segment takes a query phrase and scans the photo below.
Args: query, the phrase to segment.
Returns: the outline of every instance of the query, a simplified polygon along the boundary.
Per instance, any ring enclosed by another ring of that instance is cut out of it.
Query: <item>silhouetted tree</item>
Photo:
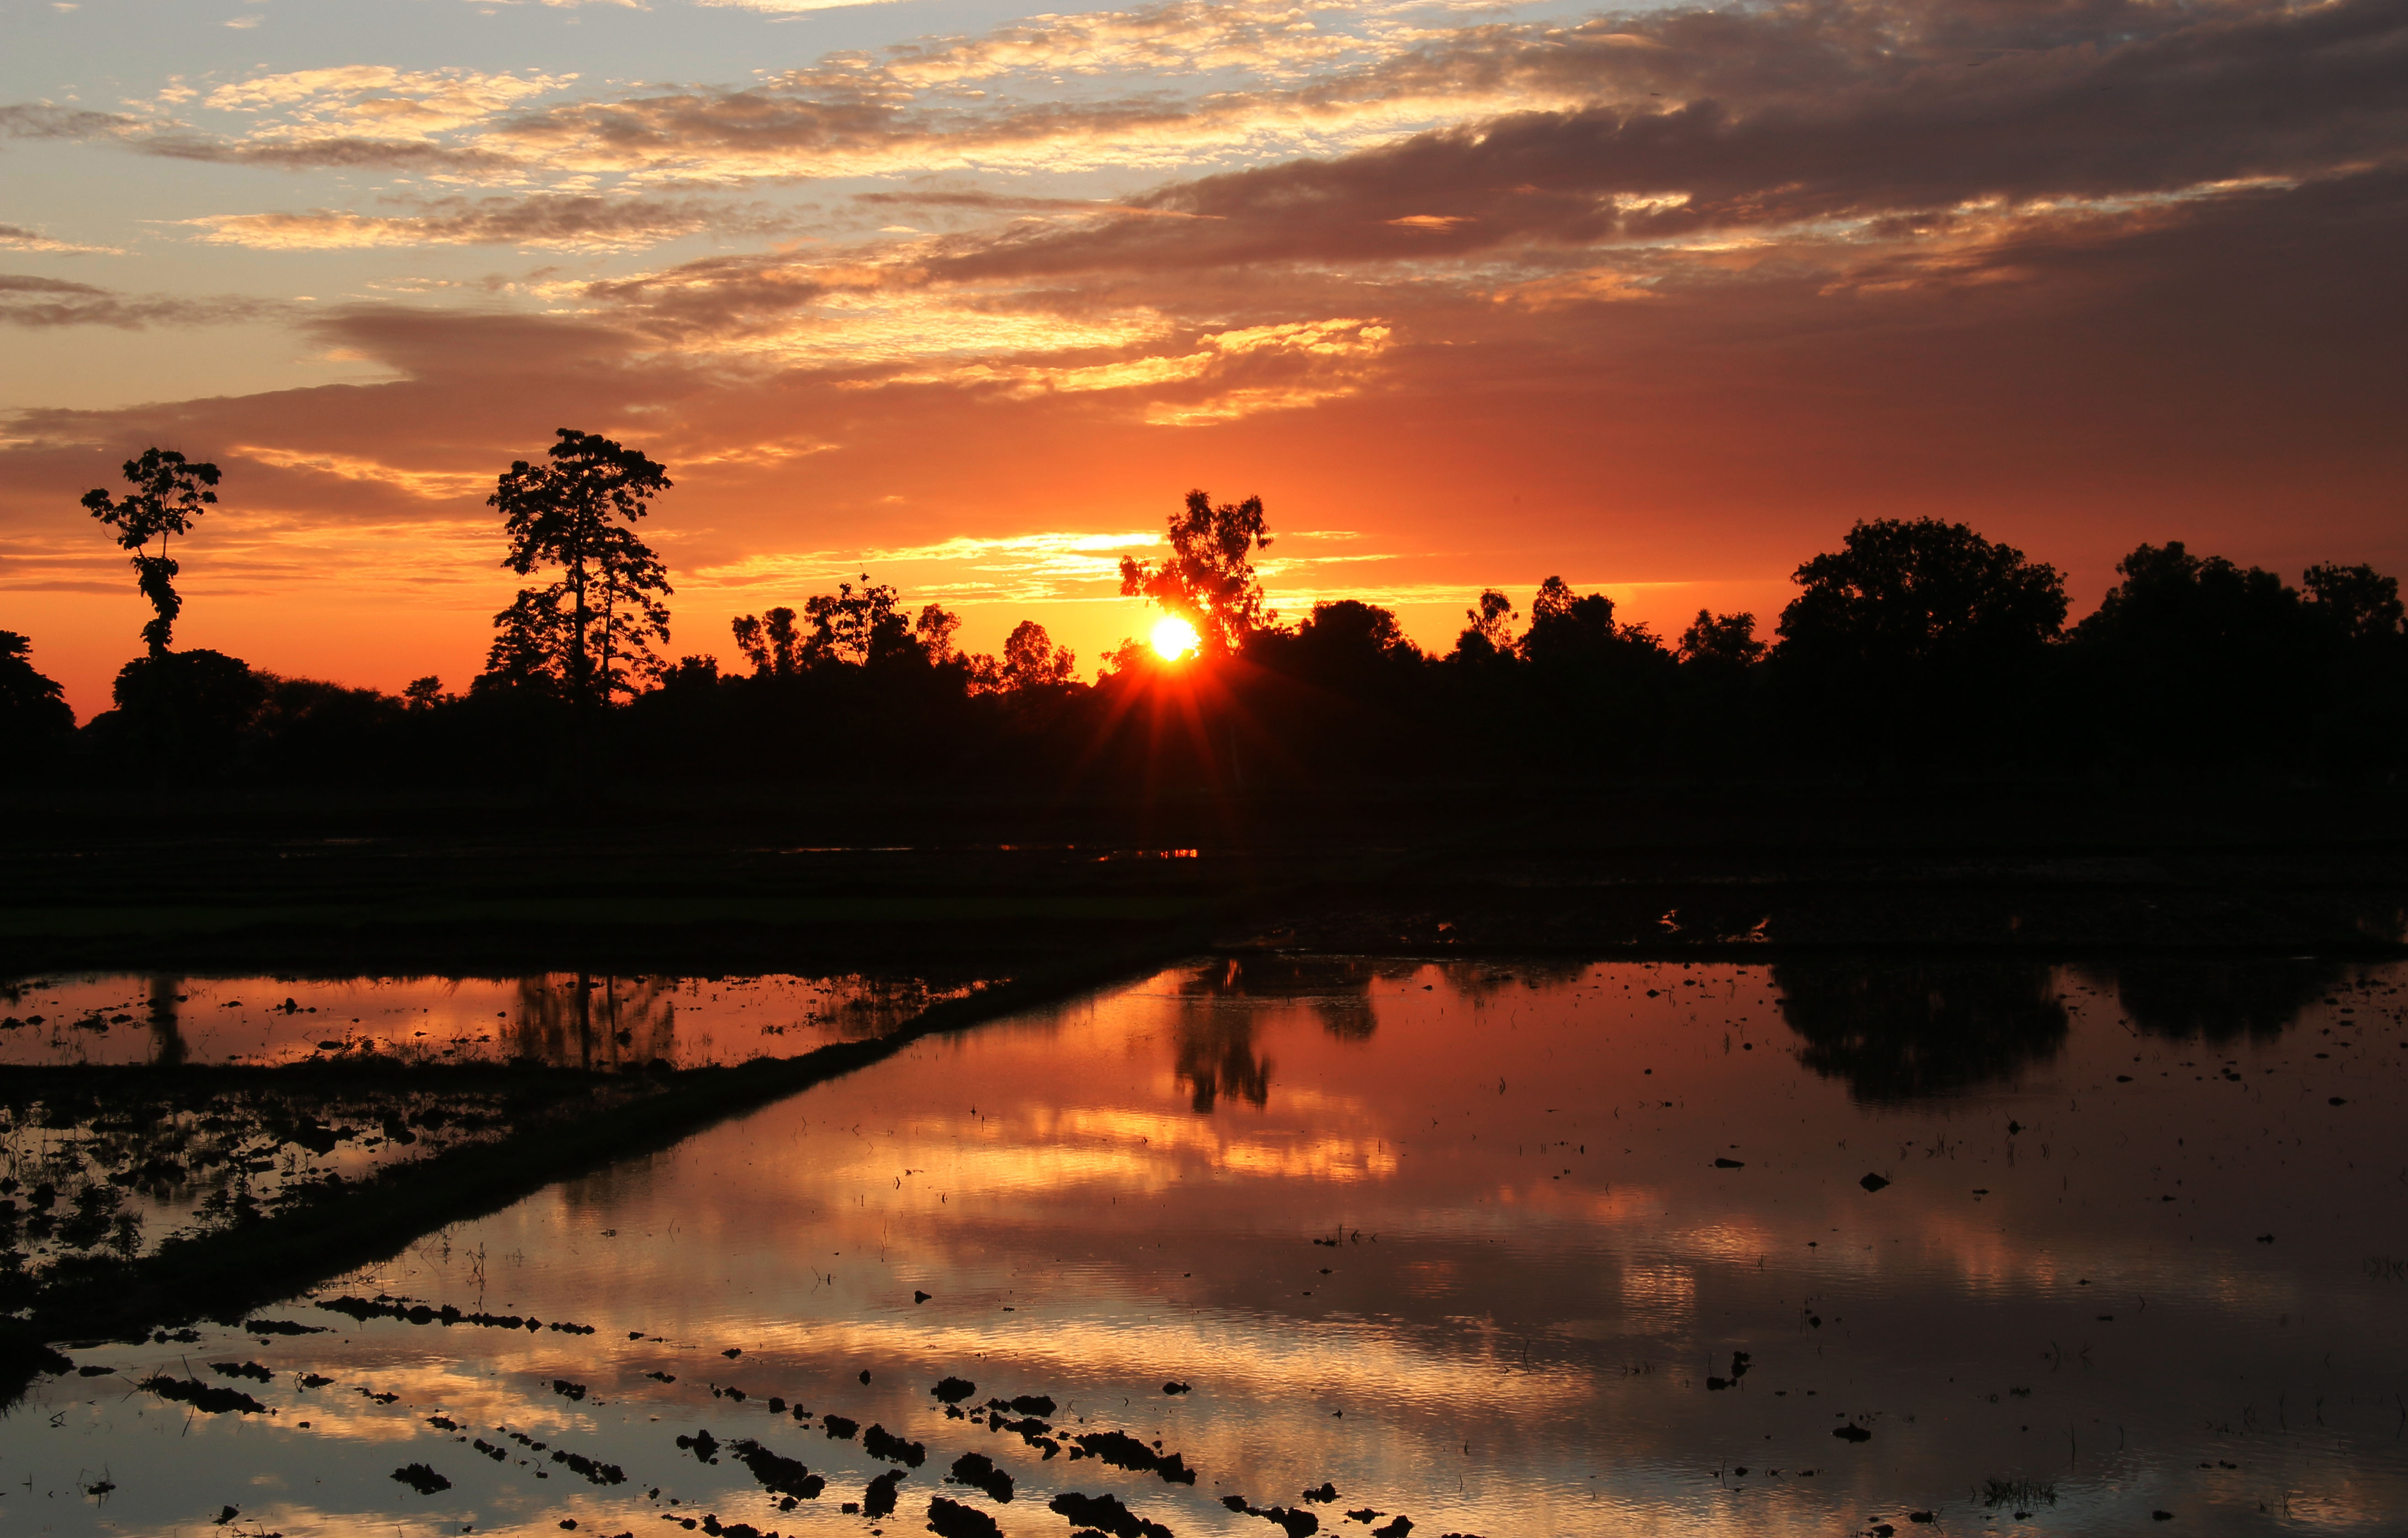
[[[2142,545],[2117,564],[2123,579],[2073,632],[2074,648],[2102,733],[2138,752],[2191,764],[2303,757],[2308,750],[2312,722],[2329,703],[2329,638],[2299,593],[2271,571],[2192,554],[2178,541],[2160,547]]]
[[[1550,576],[1534,595],[1529,626],[1520,643],[1523,655],[1536,664],[1564,663],[1601,658],[1618,638],[1612,600],[1599,592],[1577,595],[1560,577]]]
[[[1845,537],[1842,550],[1816,556],[1798,568],[1794,579],[1803,590],[1778,622],[1784,658],[1897,670],[1977,658],[2030,654],[2060,632],[2068,607],[2061,578],[2048,563],[2028,562],[2020,550],[1986,540],[1966,525],[1928,520],[1859,521]]]
[[[520,590],[509,607],[494,617],[496,634],[490,646],[482,673],[471,684],[472,693],[504,691],[566,697],[569,688],[566,673],[567,659],[576,642],[561,605],[562,592],[556,588]]]
[[[1318,603],[1294,629],[1258,631],[1246,655],[1287,676],[1312,684],[1326,695],[1396,706],[1405,704],[1400,693],[1423,664],[1422,653],[1403,634],[1394,612],[1352,599]]]
[[[714,692],[721,680],[717,659],[709,655],[691,654],[680,659],[676,664],[666,671],[661,679],[663,690],[707,694]]]
[[[931,664],[946,664],[953,662],[960,656],[953,641],[961,625],[961,618],[933,602],[923,606],[914,623],[913,633]]]
[[[81,504],[97,520],[116,529],[118,544],[130,552],[140,591],[155,609],[154,619],[143,625],[142,635],[150,656],[162,656],[170,649],[173,627],[183,605],[172,585],[179,565],[167,554],[170,536],[189,534],[193,520],[219,500],[213,489],[222,478],[214,463],[188,462],[180,452],[151,448],[122,465],[122,474],[134,489],[123,500],[113,500],[106,489],[96,488],[85,493]],[[153,538],[160,542],[160,553],[153,557],[147,550]]]
[[[257,777],[298,781],[384,778],[400,768],[368,748],[384,739],[410,708],[408,701],[368,688],[351,688],[324,681],[254,673],[264,694],[250,722],[244,754]]]
[[[1987,736],[1993,748],[2026,739],[2047,648],[2062,630],[2068,605],[2061,578],[2051,565],[2028,561],[2020,550],[1987,540],[1965,525],[1927,519],[1859,522],[1851,529],[1841,550],[1816,556],[1798,568],[1793,579],[1803,589],[1779,619],[1780,646],[1775,657],[1801,728],[1815,730],[1852,748],[1910,755]]]
[[[1182,512],[1169,518],[1168,531],[1173,553],[1158,566],[1125,557],[1121,562],[1122,595],[1142,597],[1194,625],[1207,655],[1226,656],[1236,652],[1253,631],[1277,619],[1267,609],[1251,555],[1271,544],[1260,496],[1215,507],[1201,489],[1188,492]]]
[[[117,708],[93,720],[93,734],[111,771],[137,777],[214,777],[233,765],[239,741],[265,702],[269,681],[239,660],[209,648],[148,654],[125,664],[113,682],[112,695]]]
[[[1702,607],[1680,639],[1677,655],[1684,665],[1728,672],[1742,671],[1762,660],[1768,648],[1755,636],[1755,616],[1748,612],[1715,616]]]
[[[790,676],[799,670],[803,657],[803,638],[796,629],[796,611],[789,606],[768,608],[762,616],[741,616],[730,621],[736,642],[752,666],[755,676]]]
[[[430,675],[414,679],[405,689],[403,697],[408,708],[414,711],[428,710],[442,703],[445,697],[439,676]]]
[[[2329,768],[2344,773],[2380,772],[2408,763],[2408,634],[2397,580],[2363,564],[2345,566],[2320,564],[2306,569],[2303,581],[2311,622],[2324,634],[2329,693],[2317,724],[2318,752]]]
[[[2313,610],[2336,633],[2353,643],[2383,645],[2397,641],[2402,635],[2403,607],[2397,578],[2379,575],[2370,564],[2346,565],[2319,564],[2307,568],[2302,581]]]
[[[657,676],[662,665],[651,644],[668,640],[669,613],[661,600],[672,591],[659,559],[631,527],[649,513],[651,500],[672,486],[663,466],[607,438],[563,428],[545,465],[514,461],[488,503],[501,511],[511,546],[503,565],[523,577],[547,566],[560,569],[559,579],[544,588],[523,590],[510,607],[494,618],[499,635],[487,671],[511,682],[553,678],[569,700],[582,706],[599,705]]]
[[[865,572],[858,591],[851,582],[841,582],[837,595],[814,595],[806,601],[804,615],[813,625],[812,634],[805,641],[803,655],[809,664],[830,662],[861,665],[889,662],[908,654],[915,658],[924,655],[913,640],[910,619],[899,605],[896,590],[890,585],[872,584]]]
[[[1043,625],[1033,620],[1022,620],[1005,640],[999,671],[999,684],[1008,691],[1068,683],[1074,677],[1075,655],[1068,648],[1055,648]]]
[[[1459,634],[1454,656],[1471,664],[1512,658],[1518,653],[1512,627],[1520,618],[1507,594],[1494,590],[1484,590],[1475,607],[1466,611],[1467,628]]]
[[[1393,776],[1422,748],[1412,740],[1426,730],[1426,662],[1388,609],[1349,599],[1318,603],[1294,629],[1264,628],[1252,634],[1241,655],[1256,671],[1239,678],[1238,716],[1257,742],[1246,757],[1275,774],[1347,772]]]
[[[0,753],[0,775],[28,774],[45,764],[53,751],[71,737],[77,726],[73,710],[64,701],[62,685],[36,670],[30,662],[30,641],[22,634],[0,629],[0,744],[7,745]]]

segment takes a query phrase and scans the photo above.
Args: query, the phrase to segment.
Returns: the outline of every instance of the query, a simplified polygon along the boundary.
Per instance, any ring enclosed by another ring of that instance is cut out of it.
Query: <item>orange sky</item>
[[[2405,566],[2402,250],[2408,248],[2403,5],[1865,4],[1702,11],[1178,5],[1027,20],[964,5],[471,8],[284,7],[204,25],[130,1],[24,20],[0,77],[0,320],[9,338],[0,463],[0,616],[89,717],[145,618],[130,571],[76,499],[150,442],[222,464],[223,503],[184,546],[182,646],[216,646],[272,670],[393,688],[426,672],[464,688],[511,587],[485,495],[496,472],[570,425],[643,447],[677,479],[650,527],[678,585],[674,648],[733,659],[728,617],[803,597],[859,570],[964,612],[974,648],[1034,616],[1092,662],[1146,620],[1109,578],[1193,487],[1265,498],[1278,539],[1266,584],[1289,610],[1334,594],[1394,603],[1418,640],[1443,648],[1475,591],[1562,575],[1670,634],[1701,605],[1777,614],[1790,571],[1860,517],[1943,515],[2059,564],[2086,613],[2135,542],[2175,538],[2285,572],[2325,559]],[[155,29],[117,51],[129,17]]]

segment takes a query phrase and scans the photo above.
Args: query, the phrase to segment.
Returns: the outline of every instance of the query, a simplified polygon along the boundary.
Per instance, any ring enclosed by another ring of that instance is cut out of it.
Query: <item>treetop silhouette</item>
[[[1778,624],[1785,658],[1896,667],[2035,648],[2060,634],[2069,605],[2061,577],[2050,564],[2028,562],[2019,549],[1985,539],[1965,524],[1923,519],[1861,521],[1850,528],[1841,550],[1819,555],[1799,566],[1793,579],[1804,590],[1785,609]]]
[[[167,553],[170,536],[189,534],[194,520],[219,498],[213,489],[222,477],[215,463],[188,461],[182,453],[152,447],[122,465],[122,474],[134,489],[120,501],[103,488],[92,489],[80,501],[96,520],[116,529],[118,543],[130,553],[139,590],[156,611],[141,631],[150,656],[164,656],[170,648],[174,624],[183,605],[172,583],[180,567]],[[160,542],[160,553],[153,557],[147,548],[153,538]]]
[[[669,613],[661,600],[672,592],[662,561],[630,526],[647,515],[652,499],[672,486],[664,466],[608,438],[563,427],[542,465],[517,460],[500,477],[488,504],[501,511],[510,548],[501,564],[523,577],[553,566],[561,576],[544,587],[521,590],[509,607],[495,616],[496,634],[480,684],[557,689],[581,707],[595,706],[658,677],[664,665],[651,645],[669,639]]]
[[[1254,631],[1276,620],[1276,614],[1267,609],[1251,555],[1270,546],[1261,497],[1252,495],[1242,503],[1215,506],[1200,488],[1187,493],[1183,509],[1167,521],[1172,553],[1158,565],[1125,557],[1120,563],[1122,595],[1140,596],[1194,625],[1207,656],[1233,655]]]
[[[76,729],[74,711],[64,703],[63,686],[36,668],[30,661],[31,642],[22,634],[0,629],[0,737],[24,748],[65,740]],[[13,766],[0,762],[0,775]]]

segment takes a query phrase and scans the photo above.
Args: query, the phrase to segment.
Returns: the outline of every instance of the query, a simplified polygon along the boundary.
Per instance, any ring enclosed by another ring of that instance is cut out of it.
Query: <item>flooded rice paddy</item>
[[[938,1000],[960,996],[993,979],[867,975],[623,976],[556,972],[516,977],[219,977],[87,974],[0,982],[0,1067],[114,1064],[280,1066],[374,1058],[415,1065],[513,1064],[607,1071],[652,1067],[681,1069],[795,1055],[829,1041],[880,1035]]]
[[[2393,1531],[2408,1505],[2408,967],[2281,961],[2056,966],[2000,961],[1575,965],[1260,957],[1199,961],[1097,997],[917,1044],[881,1064],[445,1232],[246,1322],[131,1343],[74,1343],[79,1374],[43,1380],[0,1426],[0,1527],[12,1533],[673,1533],[1555,1534],[1717,1530],[1752,1533]]]
[[[24,978],[0,985],[0,1075],[10,1068],[300,1069],[302,1074],[163,1075],[136,1093],[112,1088],[107,1075],[43,1075],[0,1079],[0,1307],[9,1282],[79,1253],[149,1254],[168,1239],[341,1194],[339,1188],[394,1165],[609,1111],[658,1089],[675,1071],[794,1056],[830,1042],[881,1037],[937,1002],[978,990],[996,979],[897,975],[618,976],[567,973],[511,977],[297,977],[98,974]],[[518,1070],[575,1070],[566,1077]]]

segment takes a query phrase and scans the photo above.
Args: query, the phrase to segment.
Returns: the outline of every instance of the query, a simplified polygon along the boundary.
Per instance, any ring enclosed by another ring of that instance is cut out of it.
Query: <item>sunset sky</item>
[[[497,473],[569,425],[642,447],[677,480],[646,530],[671,566],[676,652],[738,660],[726,622],[862,572],[961,611],[976,649],[1032,616],[1093,661],[1150,620],[1111,576],[1122,553],[1145,554],[1188,488],[1265,499],[1278,538],[1266,581],[1283,610],[1345,595],[1396,605],[1417,639],[1443,648],[1480,587],[1527,591],[1555,572],[1671,634],[1701,605],[1777,615],[1794,568],[1863,516],[1957,518],[2060,566],[2084,614],[2134,543],[2172,538],[2283,571],[2330,559],[2408,569],[2408,5],[1885,0],[1726,7],[1192,3],[1047,15],[988,0],[480,4],[478,0],[0,0],[0,614],[88,719],[148,617],[122,554],[77,502],[153,442],[222,465],[223,503],[178,550],[188,605],[176,637],[278,671],[392,689],[428,672],[465,689],[512,589],[488,494]]]

